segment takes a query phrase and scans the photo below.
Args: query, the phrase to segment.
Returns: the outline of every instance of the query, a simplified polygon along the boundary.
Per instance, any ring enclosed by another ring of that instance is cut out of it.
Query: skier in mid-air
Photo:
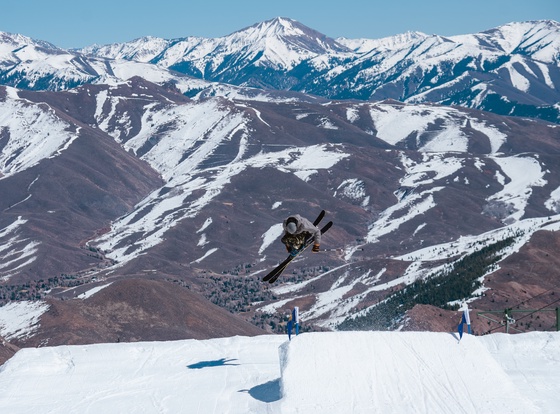
[[[279,264],[261,280],[273,284],[284,271],[290,262],[296,258],[300,253],[313,243],[312,251],[317,254],[320,250],[321,235],[329,230],[334,222],[330,221],[320,229],[317,226],[325,215],[325,210],[322,210],[313,223],[307,219],[297,214],[290,216],[283,222],[284,234],[281,240],[285,245],[289,255],[284,261]]]
[[[298,251],[304,244],[305,240],[312,236],[314,244],[311,251],[315,253],[319,252],[321,237],[321,233],[320,229],[307,219],[298,214],[294,214],[285,219],[283,223],[284,234],[281,240],[286,247],[286,250],[291,254]]]

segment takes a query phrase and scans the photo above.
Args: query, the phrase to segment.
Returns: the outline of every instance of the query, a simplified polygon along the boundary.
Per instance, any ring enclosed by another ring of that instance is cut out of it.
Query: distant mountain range
[[[171,40],[145,38],[123,44],[67,50],[19,35],[0,34],[0,213],[0,300],[40,300],[50,304],[48,320],[34,337],[14,340],[14,346],[63,343],[94,341],[153,338],[144,324],[109,324],[99,309],[113,309],[114,317],[147,312],[137,301],[137,290],[110,283],[122,279],[159,279],[158,298],[170,294],[169,282],[205,299],[197,302],[197,312],[213,311],[215,303],[266,331],[281,332],[286,311],[297,304],[309,329],[453,329],[456,304],[469,300],[480,309],[502,310],[521,303],[534,308],[546,306],[560,293],[557,288],[560,206],[559,44],[558,23],[551,21],[516,23],[478,34],[445,38],[414,33],[378,40],[331,39],[290,19],[278,18],[217,39],[190,38]],[[296,212],[312,218],[323,208],[335,224],[323,240],[326,251],[297,259],[273,288],[259,279],[286,254],[279,241],[282,219]],[[97,300],[60,307],[57,300],[76,298],[96,286],[105,288]],[[84,316],[71,338],[62,334],[75,313]],[[231,328],[205,329],[204,336],[231,334]],[[169,305],[184,313],[179,294]],[[534,323],[516,329],[539,329]],[[239,323],[244,332],[259,332]],[[552,324],[552,313],[540,320]],[[177,338],[174,330],[160,336]]]
[[[409,103],[434,103],[479,109],[505,115],[514,115],[539,118],[560,123],[558,103],[560,99],[560,24],[555,21],[535,21],[510,24],[476,34],[447,37],[411,32],[383,39],[332,39],[291,19],[276,18],[219,38],[188,37],[170,40],[151,37],[140,38],[130,42],[100,46],[95,45],[78,50],[62,50],[46,42],[32,40],[19,35],[1,34],[2,44],[0,51],[0,83],[19,88],[38,90],[63,90],[87,83],[104,82],[107,77],[127,78],[132,73],[143,73],[153,81],[173,78],[172,73],[183,74],[202,80],[254,88],[301,92],[331,99],[383,100],[392,99]],[[197,87],[182,88],[182,92],[190,96],[211,87],[205,82]],[[134,62],[140,65],[124,65],[122,61]],[[156,66],[148,68],[140,63]]]

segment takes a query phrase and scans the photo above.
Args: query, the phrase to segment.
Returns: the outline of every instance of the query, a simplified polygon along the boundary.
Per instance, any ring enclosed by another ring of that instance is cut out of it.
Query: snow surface
[[[279,239],[283,232],[283,223],[276,223],[267,230],[262,236],[263,242],[259,250],[259,254],[262,254],[271,244],[275,242]]]
[[[283,335],[194,340],[65,346],[22,349],[0,368],[0,412],[5,413],[200,413],[269,413],[321,413],[556,413],[560,402],[557,386],[560,379],[560,332],[538,332],[514,335],[496,334],[480,337],[465,335],[459,343],[457,334],[420,332],[330,332],[301,334],[290,341]]]
[[[92,296],[100,291],[105,288],[111,285],[113,283],[111,282],[109,283],[104,285],[98,286],[83,293],[77,296],[78,299],[86,299]]]
[[[377,130],[377,136],[393,146],[416,134],[416,143],[422,152],[468,152],[469,139],[463,130],[463,115],[460,111],[449,108],[438,108],[433,106],[420,104],[407,106],[387,104],[378,104],[369,110]],[[486,136],[491,146],[491,153],[496,153],[508,137],[496,127],[473,118],[469,120],[472,128],[480,132]],[[438,121],[443,121],[443,126],[436,129],[433,129]],[[355,114],[349,113],[349,120],[355,119]],[[429,126],[434,130],[429,131]]]
[[[51,108],[45,109],[45,103],[38,104],[19,98],[17,90],[13,88],[7,87],[7,96],[5,100],[0,102],[0,130],[6,130],[11,138],[0,149],[0,180],[36,165],[42,159],[59,155],[64,150],[78,137],[78,133],[70,131],[70,125],[59,118]]]
[[[4,306],[0,307],[0,335],[7,340],[20,339],[32,336],[38,326],[40,316],[49,309],[49,305],[44,302],[38,301],[34,302],[28,301],[22,301],[18,302],[11,302]]]
[[[36,241],[32,241],[21,236],[20,231],[27,221],[20,216],[14,222],[5,227],[0,229],[0,281],[7,280],[21,269],[30,264],[36,260],[35,254],[40,243]],[[29,196],[16,204],[18,204],[29,198]]]
[[[504,221],[509,219],[518,220],[522,218],[525,213],[525,209],[531,196],[533,187],[544,186],[547,182],[543,177],[545,173],[542,169],[539,161],[531,157],[516,156],[512,157],[493,158],[499,165],[504,173],[512,180],[504,185],[503,189],[489,198],[488,200],[495,200],[507,203],[513,206],[513,213],[508,216]]]

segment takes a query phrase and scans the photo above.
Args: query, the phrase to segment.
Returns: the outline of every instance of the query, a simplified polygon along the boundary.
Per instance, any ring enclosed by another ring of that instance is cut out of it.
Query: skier
[[[333,224],[331,220],[319,230],[316,226],[320,223],[325,214],[323,209],[313,223],[299,215],[294,215],[287,218],[283,223],[283,227],[285,231],[284,235],[281,240],[284,243],[289,254],[288,258],[283,261],[265,276],[262,280],[270,283],[274,283],[286,268],[288,264],[312,243],[314,243],[312,250],[315,253],[319,252],[320,243],[321,239],[321,235],[329,230]]]
[[[319,252],[321,237],[321,233],[320,229],[307,219],[298,214],[294,214],[283,221],[283,228],[285,232],[281,240],[285,245],[288,252],[293,255],[302,247],[306,239],[313,236],[314,243],[311,251],[315,253]]]

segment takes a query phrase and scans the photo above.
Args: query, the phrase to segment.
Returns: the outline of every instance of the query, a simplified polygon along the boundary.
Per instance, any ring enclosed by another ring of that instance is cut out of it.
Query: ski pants
[[[306,239],[310,237],[312,235],[311,234],[307,232],[302,232],[304,233],[296,234],[291,234],[287,233],[283,236],[281,240],[283,244],[284,244],[291,249],[300,249],[303,245]]]

